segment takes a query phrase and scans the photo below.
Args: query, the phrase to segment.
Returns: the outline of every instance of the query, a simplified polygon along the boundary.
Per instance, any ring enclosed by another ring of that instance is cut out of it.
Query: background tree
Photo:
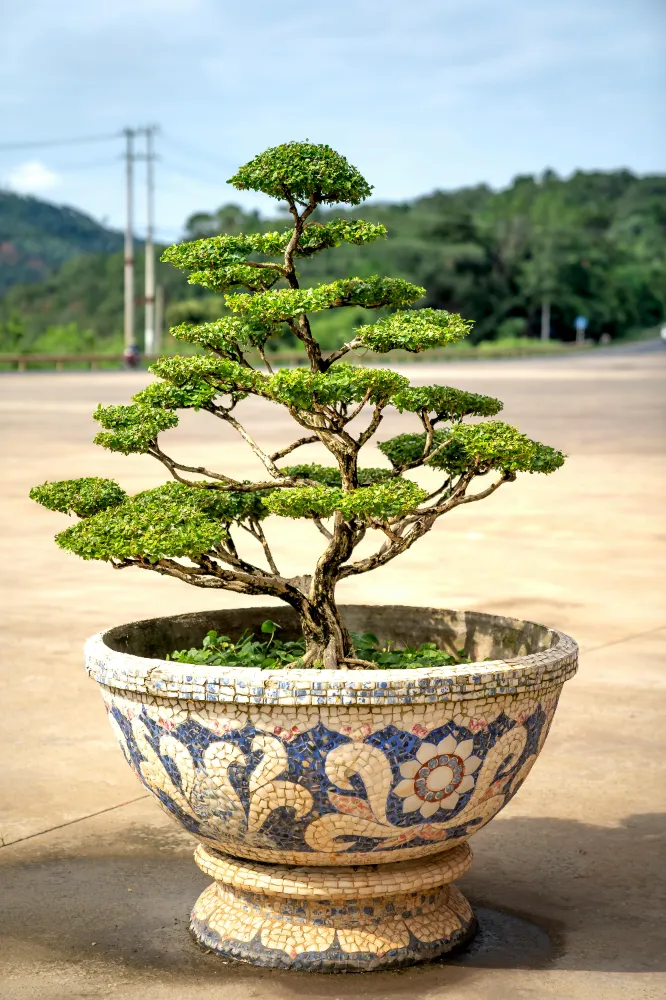
[[[184,229],[184,234],[187,239],[196,239],[221,233],[235,235],[241,232],[260,232],[264,228],[259,213],[255,210],[246,213],[240,206],[233,204],[224,204],[216,211],[212,213],[201,212],[192,214],[186,221]]]
[[[573,321],[580,312],[590,319],[588,335],[597,339],[604,332],[616,337],[656,326],[666,319],[666,177],[637,177],[627,171],[577,173],[565,180],[547,170],[542,176],[517,177],[507,189],[495,192],[483,185],[454,191],[439,191],[407,203],[351,205],[342,210],[319,204],[307,221],[325,223],[337,216],[351,222],[361,217],[387,228],[392,238],[362,245],[347,242],[298,260],[302,287],[330,281],[342,272],[364,277],[379,273],[395,274],[426,289],[424,305],[461,313],[475,322],[471,341],[502,337],[519,329],[528,337],[541,335],[543,304],[550,295],[552,337],[565,340],[574,339]],[[0,198],[0,267],[6,279],[26,281],[49,270],[47,280],[14,285],[0,299],[0,350],[13,351],[12,340],[2,326],[14,314],[23,325],[22,349],[29,350],[47,329],[76,323],[81,331],[94,330],[98,349],[118,349],[122,342],[122,253],[83,253],[100,247],[72,229],[68,210],[29,199],[20,200],[21,217],[16,216],[14,200]],[[228,313],[223,300],[201,285],[188,285],[183,275],[162,263],[157,280],[165,291],[168,318],[174,325],[189,318],[204,321]],[[185,227],[188,240],[221,233],[265,233],[283,229],[289,217],[285,201],[280,203],[272,220],[230,205],[192,216]],[[331,310],[312,315],[312,327],[325,350],[337,348],[346,340],[349,314]],[[55,260],[42,253],[40,270],[7,268],[18,251],[27,255],[32,244],[48,247],[54,234],[73,258],[54,271]],[[288,326],[281,325],[282,338],[271,338],[268,348],[295,343]],[[381,314],[358,310],[353,325],[377,320]],[[123,236],[103,230],[111,240],[120,248]],[[32,227],[29,245],[22,235],[28,221]]]
[[[362,666],[335,602],[338,581],[378,568],[404,552],[455,507],[486,498],[522,471],[550,473],[562,464],[563,456],[499,421],[464,422],[466,418],[495,416],[503,406],[497,399],[439,385],[412,387],[405,376],[384,367],[355,367],[342,361],[351,350],[364,349],[382,354],[397,348],[416,352],[450,343],[468,334],[471,324],[456,314],[412,306],[424,297],[425,289],[399,278],[354,276],[301,289],[296,268],[300,262],[338,245],[366,246],[386,237],[384,225],[336,218],[324,223],[310,221],[318,206],[334,203],[358,204],[370,194],[370,186],[353,166],[327,146],[294,142],[267,150],[239,170],[230,182],[240,189],[252,188],[287,202],[292,226],[275,232],[216,236],[170,247],[162,258],[190,272],[189,282],[223,293],[230,314],[210,323],[182,325],[171,331],[176,338],[205,348],[203,355],[166,357],[151,367],[158,380],[136,394],[129,406],[99,406],[95,415],[103,428],[95,442],[113,451],[150,454],[167,468],[173,481],[129,498],[114,481],[94,478],[48,483],[31,490],[32,497],[49,508],[77,514],[82,520],[56,537],[59,544],[85,558],[107,560],[118,569],[132,566],[171,576],[195,586],[274,596],[298,612],[307,646],[303,664]],[[242,482],[225,471],[185,464],[165,450],[162,434],[177,425],[179,409],[205,409],[245,441],[266,469],[261,481]],[[276,564],[262,523],[268,515],[312,520],[324,537],[323,550],[315,566],[295,577],[284,577]],[[275,453],[267,453],[239,420],[243,401],[250,395],[287,408],[298,428],[298,437]],[[382,318],[349,331],[347,342],[327,358],[313,333],[309,315],[332,310],[384,309]],[[404,433],[378,444],[390,465],[362,467],[359,456],[378,431],[389,406],[419,421],[419,433]],[[307,366],[273,371],[264,348],[286,326],[304,350]],[[294,451],[320,441],[332,456],[332,466],[286,463]],[[265,565],[257,565],[241,552],[240,540],[245,532],[262,546]],[[439,477],[431,490],[422,489],[407,474],[424,466]],[[375,554],[355,559],[354,551],[369,531],[380,538]],[[258,352],[264,362],[260,369],[251,365]]]

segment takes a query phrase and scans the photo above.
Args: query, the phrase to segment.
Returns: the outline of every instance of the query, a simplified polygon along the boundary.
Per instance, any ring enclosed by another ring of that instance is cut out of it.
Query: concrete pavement
[[[522,477],[485,502],[454,512],[400,561],[340,588],[342,599],[480,609],[541,621],[575,635],[583,650],[580,674],[567,685],[543,754],[518,797],[472,842],[477,860],[460,886],[481,911],[483,934],[474,949],[451,964],[438,964],[392,974],[332,978],[271,973],[223,962],[198,950],[186,934],[189,907],[206,881],[191,860],[192,844],[141,791],[112,738],[96,688],[83,674],[80,648],[87,634],[126,620],[239,603],[233,595],[202,592],[170,580],[81,561],[53,546],[51,536],[68,522],[27,500],[29,486],[48,479],[90,475],[114,476],[132,492],[165,479],[150,458],[113,456],[91,445],[95,402],[123,402],[147,380],[142,373],[30,373],[0,375],[1,452],[6,514],[1,526],[3,635],[0,809],[0,971],[7,1000],[76,998],[224,1000],[304,997],[444,999],[666,997],[664,832],[666,827],[664,696],[664,420],[666,352],[607,353],[549,360],[415,365],[405,369],[413,381],[435,381],[497,395],[506,402],[505,419],[571,455],[564,469],[551,477]],[[191,414],[168,439],[171,453],[248,476],[257,470],[245,447],[205,414]],[[319,535],[290,523],[274,541],[279,563],[301,569],[317,550]],[[289,420],[270,407],[249,402],[247,424],[266,446],[286,444]],[[406,429],[397,415],[388,419],[380,437]],[[298,452],[298,460],[322,460],[315,450]]]

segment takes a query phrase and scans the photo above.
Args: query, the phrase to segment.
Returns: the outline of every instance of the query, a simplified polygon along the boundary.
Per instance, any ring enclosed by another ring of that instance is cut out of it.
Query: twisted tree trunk
[[[301,666],[309,666],[321,662],[326,669],[344,668],[346,659],[354,656],[354,650],[351,638],[332,596],[328,599],[319,601],[316,606],[308,600],[300,612],[301,626],[306,645],[305,654]]]

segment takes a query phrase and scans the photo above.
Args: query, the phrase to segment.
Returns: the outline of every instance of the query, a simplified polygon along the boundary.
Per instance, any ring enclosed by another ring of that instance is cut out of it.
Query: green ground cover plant
[[[221,666],[247,666],[270,670],[280,669],[301,664],[306,652],[305,638],[283,641],[276,634],[280,626],[268,619],[261,626],[261,632],[269,638],[263,638],[247,630],[235,641],[212,630],[208,632],[201,646],[173,652],[167,658],[178,662],[198,665]],[[391,667],[402,668],[449,665],[472,662],[462,649],[455,655],[440,649],[432,642],[425,642],[413,647],[397,647],[391,643],[382,643],[374,633],[350,633],[357,656],[378,669]],[[311,667],[323,667],[323,661],[311,665]]]
[[[269,641],[243,636],[246,658],[280,659],[280,666],[369,667],[397,665],[396,651],[348,632],[335,600],[338,582],[384,566],[429,532],[441,516],[462,505],[481,501],[522,473],[551,473],[561,466],[565,457],[553,447],[534,441],[496,417],[503,407],[500,400],[447,386],[412,386],[405,376],[387,367],[349,365],[347,355],[358,350],[382,356],[396,350],[418,353],[456,343],[469,334],[472,324],[457,314],[420,306],[426,290],[401,278],[377,275],[344,277],[303,289],[299,282],[299,261],[348,242],[359,248],[386,237],[384,226],[341,219],[321,223],[311,219],[318,207],[341,203],[355,206],[368,197],[371,188],[356,168],[327,145],[293,142],[267,150],[239,169],[230,182],[238,188],[261,191],[287,204],[293,225],[276,232],[213,236],[176,245],[165,250],[162,259],[189,273],[189,280],[222,294],[229,313],[212,322],[180,324],[171,331],[175,339],[204,348],[204,354],[165,356],[150,367],[157,380],[136,394],[129,405],[99,406],[94,416],[102,427],[94,441],[113,452],[149,454],[168,470],[170,482],[130,497],[113,481],[95,478],[46,483],[31,490],[31,497],[50,509],[77,515],[81,519],[55,537],[58,544],[84,558],[108,561],[117,569],[134,567],[166,575],[198,587],[273,597],[290,605],[299,615],[303,641],[289,649],[271,634]],[[205,411],[220,420],[223,429],[242,438],[266,470],[258,481],[239,480],[228,471],[187,464],[166,450],[164,435],[177,426],[181,410]],[[265,522],[278,517],[310,521],[324,538],[317,564],[296,576],[283,575],[275,561]],[[288,410],[299,436],[274,453],[267,452],[241,422],[244,401],[250,396]],[[344,344],[326,357],[310,323],[310,315],[336,309],[356,316],[359,310],[381,310],[370,323],[352,327]],[[307,363],[295,369],[272,369],[267,346],[287,329],[301,346]],[[385,466],[361,462],[376,440],[389,407],[402,414],[407,431],[378,443]],[[332,457],[330,467],[308,462],[288,463],[289,455],[320,442]],[[404,663],[446,654],[426,646],[400,653]],[[409,476],[415,470],[426,470],[433,482],[426,488]],[[241,543],[249,535],[262,560],[258,561]],[[378,539],[369,554],[358,554],[361,542]],[[238,656],[238,642],[223,651]]]

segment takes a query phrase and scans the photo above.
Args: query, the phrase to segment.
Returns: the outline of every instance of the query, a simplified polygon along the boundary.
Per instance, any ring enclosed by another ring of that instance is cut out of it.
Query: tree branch
[[[163,463],[169,470],[173,478],[179,482],[192,488],[211,489],[226,492],[258,492],[278,488],[289,488],[299,486],[317,486],[321,484],[317,481],[305,478],[284,476],[278,471],[281,479],[261,482],[249,483],[236,481],[212,472],[202,467],[186,467],[176,463],[159,449],[155,450],[151,449],[148,453]],[[210,483],[188,480],[178,474],[177,469],[208,475],[223,482]]]
[[[336,511],[334,515],[332,536],[326,549],[317,562],[310,589],[309,600],[315,607],[332,597],[335,582],[339,575],[339,567],[350,556],[353,549],[353,543],[354,533],[351,524],[345,521],[340,511]]]
[[[321,353],[321,349],[318,343],[312,334],[307,314],[301,313],[298,318],[298,322],[292,319],[286,321],[295,337],[303,343],[313,371],[320,372],[324,363]],[[298,283],[295,278],[296,284],[290,287],[298,288]]]
[[[315,211],[317,204],[314,193],[310,197],[309,201],[303,212],[299,215],[296,203],[288,188],[284,186],[282,191],[289,206],[289,210],[294,219],[294,230],[285,250],[284,267],[285,277],[290,287],[295,289],[300,288],[296,273],[293,260],[304,226],[305,220]],[[290,320],[288,324],[297,338],[303,342],[313,371],[325,371],[320,346],[312,334],[307,315],[303,313],[299,315],[297,322]]]
[[[248,525],[240,524],[241,528],[249,533],[261,544],[263,549],[272,574],[276,576],[281,575],[274,560],[273,556],[262,528],[259,522],[250,521]]]
[[[320,425],[309,422],[305,419],[305,414],[311,415],[309,411],[300,411],[295,407],[291,405],[288,405],[289,412],[292,417],[298,424],[306,429],[317,431],[320,429]],[[317,436],[319,440],[321,440],[318,435]]]
[[[326,527],[323,523],[320,518],[313,518],[313,522],[317,528],[324,536],[329,541],[333,539],[333,535]]]
[[[256,575],[240,571],[226,570],[216,564],[208,557],[202,556],[195,567],[188,567],[168,558],[161,559],[154,563],[138,557],[132,557],[124,561],[124,565],[131,565],[173,577],[194,586],[212,589],[223,589],[238,593],[250,595],[270,595],[284,601],[299,611],[303,610],[306,600],[300,592],[284,578],[266,574]]]
[[[310,435],[312,436],[303,437],[299,439],[280,451],[273,453],[269,458],[274,462],[284,457],[301,446],[311,443],[320,442],[318,435]]]
[[[356,336],[352,341],[348,342],[328,356],[323,362],[322,371],[327,371],[331,366],[335,362],[346,355],[348,353],[358,348],[363,346],[361,339]]]
[[[460,502],[460,504],[464,504],[478,501],[484,499],[492,494],[502,485],[507,482],[513,482],[517,478],[515,473],[503,474],[502,477],[485,490],[479,493],[464,497]]]
[[[167,467],[175,479],[187,485],[208,487],[204,484],[189,481],[177,475],[175,470],[208,476],[212,479],[230,484],[230,488],[234,489],[242,485],[237,481],[222,474],[216,473],[203,467],[190,467],[177,462],[164,453],[159,446],[156,440],[148,453]]]
[[[428,502],[436,498],[437,496],[445,491],[451,485],[452,477],[448,477],[441,486],[426,497],[424,502]]]
[[[350,414],[345,415],[343,426],[351,422],[362,410],[367,404],[372,393],[372,388],[369,388],[364,395],[362,399]]]
[[[257,444],[253,438],[237,420],[226,410],[220,407],[216,407],[214,411],[215,415],[229,423],[241,436],[264,465],[269,473],[277,479],[284,479],[283,473],[277,467],[274,462]]]
[[[268,360],[266,356],[265,351],[263,346],[258,346],[257,349],[267,370],[269,374],[273,375],[273,369]]]
[[[279,271],[284,277],[284,272],[285,270],[283,266],[273,262],[259,262],[251,260],[242,261],[244,266],[260,269],[269,269]]]
[[[276,564],[264,532],[260,522],[256,522],[256,526],[257,534],[265,553],[269,565],[273,573],[277,576],[281,575]]]
[[[384,565],[406,550],[431,529],[438,517],[464,502],[464,492],[473,477],[473,472],[462,476],[448,500],[442,505],[417,512],[409,517],[391,526],[394,540],[384,544],[378,552],[362,560],[342,566],[338,575],[339,580],[349,576],[364,573]],[[401,534],[408,525],[413,528],[406,536]],[[483,498],[479,493],[478,498]]]
[[[371,420],[368,426],[359,436],[357,443],[359,449],[363,447],[374,434],[378,428],[383,418],[383,409],[386,404],[376,404]]]
[[[420,412],[419,416],[426,432],[426,439],[424,443],[423,454],[424,459],[428,457],[432,447],[434,436],[434,427],[429,418],[428,410],[424,409]]]
[[[239,555],[230,534],[226,546],[222,545],[218,546],[213,550],[215,557],[231,566],[250,574],[263,575],[264,571],[243,559]]]
[[[418,468],[424,465],[438,453],[448,445],[453,440],[453,436],[451,436],[427,453],[425,453],[417,459],[409,463],[407,463],[393,470],[393,475],[396,476],[402,475],[405,471],[409,471],[413,469]]]

